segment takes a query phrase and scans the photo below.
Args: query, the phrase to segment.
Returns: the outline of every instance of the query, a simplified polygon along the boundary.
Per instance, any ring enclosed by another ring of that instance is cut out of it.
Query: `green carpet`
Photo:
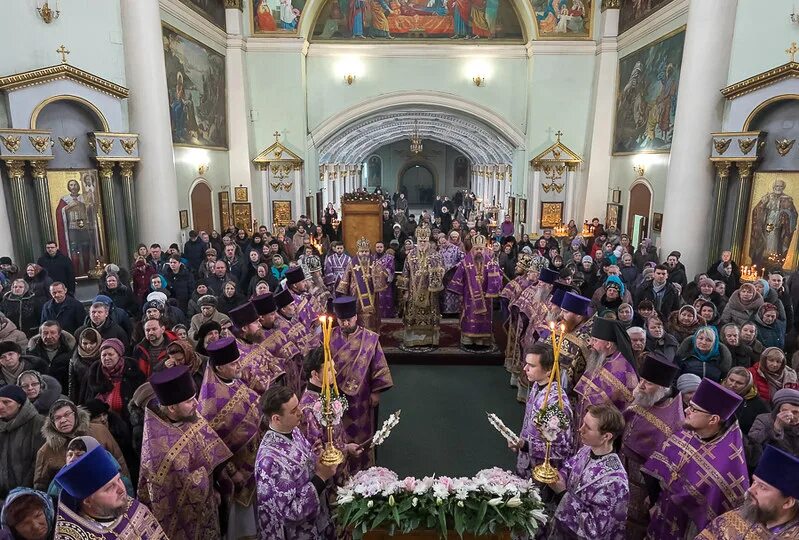
[[[520,431],[525,407],[514,399],[516,390],[508,386],[509,376],[502,366],[458,365],[393,365],[391,367],[394,387],[382,395],[380,406],[380,426],[387,415],[402,408],[401,421],[384,444],[378,448],[377,463],[396,472],[400,477],[409,476],[421,477],[427,475],[470,476],[484,468],[495,466],[514,470],[516,456],[508,449],[505,441],[486,420],[486,411],[496,413],[516,434]]]

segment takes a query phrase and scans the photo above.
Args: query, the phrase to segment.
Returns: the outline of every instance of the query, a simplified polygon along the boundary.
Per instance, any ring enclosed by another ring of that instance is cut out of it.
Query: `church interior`
[[[0,33],[10,42],[0,50],[0,231],[0,350],[6,351],[2,327],[9,319],[25,334],[20,359],[32,354],[34,342],[62,302],[52,290],[60,281],[82,308],[68,338],[77,359],[87,324],[109,339],[92,313],[105,297],[123,311],[124,358],[136,356],[142,376],[159,378],[161,348],[182,336],[192,352],[215,361],[193,322],[210,303],[244,359],[250,345],[243,307],[256,309],[268,337],[267,314],[292,306],[281,346],[258,345],[283,374],[251,388],[260,396],[281,376],[299,400],[311,378],[304,366],[316,348],[332,354],[333,377],[320,375],[323,408],[328,387],[350,399],[349,415],[367,401],[370,462],[402,477],[465,477],[495,466],[518,473],[533,412],[537,384],[569,411],[576,449],[583,434],[590,380],[597,343],[632,345],[624,406],[606,392],[626,420],[651,353],[663,354],[676,371],[667,385],[677,400],[688,400],[677,378],[690,373],[721,388],[740,366],[772,411],[787,405],[794,460],[799,452],[799,314],[799,279],[792,279],[799,263],[799,144],[799,16],[793,0],[115,0],[17,0],[0,4]],[[363,380],[390,371],[385,388],[357,397],[335,344],[356,317],[360,332],[377,333],[375,357],[358,350],[352,365],[367,357]],[[552,377],[535,382],[526,360],[543,343],[555,352]],[[148,342],[148,315],[155,292],[168,296],[159,306],[169,339]],[[621,452],[630,480],[627,538],[644,538],[632,529],[633,499],[647,497],[638,463],[636,484]],[[695,535],[743,502],[742,492],[703,519],[681,527]],[[221,538],[273,538],[261,514],[259,478],[253,535],[218,532]],[[790,519],[766,530],[799,535],[795,487],[781,490],[794,504]],[[402,419],[392,438],[375,449],[374,431],[401,409]],[[763,374],[770,349],[783,355],[779,375]],[[762,452],[741,457],[747,487]],[[74,401],[69,359],[61,375],[64,394]],[[88,397],[112,406],[120,385]],[[717,375],[707,367],[721,346],[728,357]],[[624,335],[601,334],[599,319],[613,319]],[[556,480],[538,483],[559,511]],[[337,525],[375,528],[348,511]],[[546,439],[546,464],[558,462],[557,441]],[[647,538],[672,538],[652,518]],[[756,327],[747,353],[740,353],[747,324]],[[621,533],[557,536],[601,539],[626,537]],[[242,363],[244,381],[266,367]],[[202,411],[203,366],[194,381]],[[324,317],[335,315],[337,330],[327,336]],[[14,487],[0,477],[0,501]],[[3,387],[16,384],[3,363]],[[554,518],[544,526],[567,527],[567,519]],[[715,348],[700,348],[706,331]],[[750,287],[757,306],[742,300]],[[728,342],[729,324],[741,335]]]

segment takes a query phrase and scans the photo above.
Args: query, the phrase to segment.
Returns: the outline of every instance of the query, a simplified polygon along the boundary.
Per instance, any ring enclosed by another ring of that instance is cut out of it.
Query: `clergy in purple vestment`
[[[387,269],[381,264],[376,263],[371,254],[371,245],[366,237],[361,237],[357,242],[357,256],[351,260],[337,286],[336,293],[354,297],[357,302],[357,308],[358,324],[374,332],[380,333],[381,317],[379,306],[379,292],[388,288]]]
[[[518,451],[516,473],[523,478],[530,478],[534,467],[544,462],[546,451],[546,440],[541,434],[535,423],[536,415],[547,404],[557,403],[559,382],[553,381],[548,393],[547,388],[554,364],[553,348],[547,343],[536,343],[526,351],[524,369],[527,379],[532,382],[526,406],[519,444],[514,449]],[[571,428],[559,431],[557,438],[551,443],[550,458],[553,466],[557,468],[566,459],[571,457],[573,444]],[[573,423],[570,403],[564,391],[562,396],[565,413]]]
[[[251,538],[255,533],[255,518],[254,503],[255,487],[254,464],[260,438],[260,427],[261,415],[258,394],[249,388],[241,379],[241,369],[237,361],[240,354],[234,338],[226,337],[209,344],[207,350],[209,358],[200,390],[198,411],[225,443],[234,456],[226,463],[227,472],[234,485],[234,492],[228,504],[227,535],[228,539]]]
[[[472,249],[457,266],[454,276],[447,286],[447,290],[462,296],[464,307],[460,316],[461,344],[470,347],[491,347],[494,343],[492,323],[493,299],[497,297],[502,287],[502,273],[496,261],[491,257],[486,244],[486,237],[477,234],[472,240]]]
[[[549,486],[557,493],[564,493],[552,520],[549,540],[579,539],[604,540],[623,540],[625,536],[625,524],[629,499],[628,479],[620,458],[614,451],[614,443],[621,435],[624,428],[624,421],[620,412],[611,404],[590,406],[582,420],[579,432],[583,446],[574,456],[568,459],[559,471],[559,479]]]
[[[238,363],[241,368],[241,377],[245,384],[260,395],[264,393],[269,387],[275,384],[284,384],[286,377],[286,371],[282,360],[274,356],[263,346],[264,337],[257,311],[250,301],[231,310],[229,314],[233,324],[233,333],[236,338],[240,356]]]
[[[458,245],[458,241],[454,242],[450,242],[445,234],[441,233],[438,239],[438,250],[441,256],[443,262],[445,273],[445,281],[448,281],[447,276],[452,277],[454,274],[458,265],[464,257],[464,253]],[[442,314],[447,315],[460,314],[463,307],[463,302],[462,295],[445,289],[440,296],[440,310]],[[452,231],[452,235],[458,236],[457,231]]]
[[[277,306],[272,292],[253,297],[251,301],[259,316],[263,338],[262,345],[271,355],[279,359],[282,368],[286,374],[285,384],[295,392],[295,394],[300,395],[304,386],[304,381],[302,377],[302,369],[303,355],[296,343],[290,340],[285,332],[276,326],[277,312]]]
[[[263,411],[270,425],[260,444],[255,465],[257,485],[257,528],[259,540],[315,540],[335,538],[335,531],[330,520],[326,499],[326,491],[330,486],[337,467],[321,464],[310,443],[299,428],[301,413],[298,398],[287,387],[275,386],[266,391],[263,401]]]
[[[300,322],[296,317],[296,305],[293,297],[290,291],[285,289],[274,295],[278,314],[275,324],[281,331],[285,333],[289,340],[295,343],[304,356],[321,344],[321,333],[310,333],[305,325]]]
[[[154,374],[149,380],[157,399],[149,401],[145,413],[141,457],[141,468],[137,493],[142,503],[146,504],[171,540],[218,540],[221,536],[218,502],[220,494],[216,492],[215,484],[232,492],[232,483],[223,464],[232,457],[231,451],[203,417],[197,414],[196,388],[187,366],[176,366]]]
[[[129,497],[120,476],[117,463],[104,447],[97,446],[62,468],[54,479],[63,489],[58,505],[55,528],[55,538],[59,540],[71,539],[168,540],[167,535],[148,508],[137,500]]]
[[[653,540],[673,540],[692,538],[718,516],[740,505],[749,486],[749,479],[744,453],[743,438],[734,413],[743,398],[708,378],[702,380],[685,413],[684,428],[668,438],[660,449],[652,454],[641,469],[642,473],[652,478],[647,481],[650,501],[654,503],[654,509],[647,532],[647,538]]]
[[[511,304],[515,301],[529,288],[535,287],[538,280],[538,269],[530,269],[531,257],[526,254],[521,254],[517,260],[516,269],[517,276],[504,287],[500,293],[500,297],[502,305],[502,313],[507,325],[507,343],[505,353],[505,367],[511,375],[510,386],[518,386],[518,375],[520,371],[521,352],[520,339],[517,339],[517,326],[519,314],[518,309],[511,310]]]
[[[345,253],[345,248],[343,243],[339,241],[335,241],[331,243],[331,251],[326,255],[324,263],[324,281],[330,291],[335,291],[346,270],[352,259],[349,255]]]
[[[394,279],[396,270],[395,265],[395,258],[393,250],[386,250],[384,242],[380,241],[375,243],[375,250],[376,262],[385,268],[385,273],[387,281],[387,287],[378,293],[378,302],[381,319],[394,318],[397,316],[394,291]]]
[[[357,320],[355,299],[351,297],[341,297],[332,302],[339,326],[333,329],[330,344],[331,353],[334,363],[338,388],[348,399],[348,408],[344,414],[343,423],[347,440],[360,444],[374,436],[379,395],[393,386],[391,374],[377,334],[357,325]],[[374,464],[374,452],[371,451],[351,460],[351,469],[353,473]]]
[[[309,332],[315,332],[319,327],[319,319],[320,313],[315,306],[314,300],[310,293],[310,284],[306,277],[301,267],[292,267],[286,273],[286,288],[292,293],[296,307],[296,319],[304,324]]]
[[[620,456],[627,472],[630,484],[630,507],[628,512],[627,531],[627,539],[644,539],[649,521],[649,506],[645,504],[648,492],[640,469],[653,453],[661,448],[662,444],[676,431],[681,430],[684,419],[681,396],[672,396],[671,386],[679,368],[658,352],[650,352],[644,357],[641,367],[639,384],[633,391],[633,403],[622,412],[626,423],[622,441]]]

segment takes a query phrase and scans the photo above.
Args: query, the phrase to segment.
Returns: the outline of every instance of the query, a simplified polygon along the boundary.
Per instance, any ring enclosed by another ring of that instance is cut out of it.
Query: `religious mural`
[[[180,0],[185,4],[189,6],[205,18],[220,28],[225,29],[226,22],[225,9],[223,2],[220,0]]]
[[[651,152],[670,152],[673,133],[685,32],[684,27],[677,31],[641,48],[619,60],[617,98],[613,144],[613,154]]]
[[[743,265],[757,265],[758,268],[780,266],[786,268],[793,268],[797,257],[797,222],[799,215],[795,202],[799,199],[799,173],[771,172],[757,172],[754,176],[743,249]]]
[[[382,187],[382,159],[376,155],[369,156],[367,163],[367,169],[368,187]]]
[[[645,19],[650,15],[675,0],[626,0],[621,3],[619,15],[619,35]]]
[[[301,14],[307,0],[248,0],[250,9],[253,32],[257,34],[275,34],[296,33]]]
[[[524,37],[521,25],[511,0],[328,0],[317,18],[313,34],[315,40],[354,40],[371,38],[394,40],[460,39],[465,40],[490,39],[522,41]]]
[[[592,0],[531,0],[535,15],[538,38],[566,39],[570,40],[582,38],[591,39]]]
[[[89,270],[95,267],[98,260],[106,262],[104,231],[102,219],[102,207],[97,170],[48,170],[47,175],[50,203],[56,234],[56,240],[59,250],[71,260],[76,276],[86,276]]]
[[[163,26],[163,41],[173,144],[179,145],[198,146],[213,148],[226,148],[227,142],[225,67],[225,56],[167,26]]]

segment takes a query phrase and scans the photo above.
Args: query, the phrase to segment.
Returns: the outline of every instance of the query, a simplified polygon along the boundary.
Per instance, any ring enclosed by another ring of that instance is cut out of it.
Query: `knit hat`
[[[107,348],[112,348],[117,352],[120,357],[124,356],[125,347],[123,343],[119,339],[115,338],[104,339],[100,346],[100,351]]]
[[[15,352],[18,354],[22,353],[21,347],[17,343],[13,341],[4,341],[0,343],[0,355],[4,354],[8,352]]]
[[[12,260],[11,258],[6,256],[7,257],[0,257],[0,265],[12,265]]]
[[[216,307],[218,301],[216,297],[209,294],[207,294],[200,297],[197,302],[200,307],[209,306]]]
[[[147,295],[146,299],[148,302],[154,300],[158,301],[162,304],[166,306],[167,298],[166,294],[160,291],[153,291]]]
[[[119,266],[113,263],[112,263],[105,265],[105,269],[107,273],[110,273],[119,274],[120,270]]]
[[[581,262],[584,263],[593,263],[593,259],[590,255],[586,255],[582,257]]]
[[[144,307],[145,313],[149,309],[156,309],[162,312],[165,310],[165,303],[161,302],[157,300],[151,300],[145,303]]]
[[[93,303],[101,303],[109,307],[113,304],[113,301],[109,296],[100,294],[94,297]]]
[[[27,400],[27,396],[22,388],[16,385],[7,385],[0,387],[0,398],[6,398],[11,399],[15,401],[20,405],[24,405]]]
[[[698,375],[687,373],[682,375],[677,379],[676,384],[677,390],[682,393],[682,392],[695,391],[698,387],[702,380]]]
[[[54,479],[62,487],[64,491],[77,500],[83,500],[95,493],[119,474],[118,466],[108,451],[102,445],[91,450],[60,470]]]
[[[787,403],[795,405],[799,405],[799,390],[790,388],[783,388],[774,393],[772,400],[774,410],[779,409],[782,404]]]
[[[194,336],[196,343],[195,351],[199,354],[207,356],[207,352],[204,343],[205,339],[210,332],[213,331],[221,332],[222,328],[220,323],[216,321],[209,321],[200,326]]]

